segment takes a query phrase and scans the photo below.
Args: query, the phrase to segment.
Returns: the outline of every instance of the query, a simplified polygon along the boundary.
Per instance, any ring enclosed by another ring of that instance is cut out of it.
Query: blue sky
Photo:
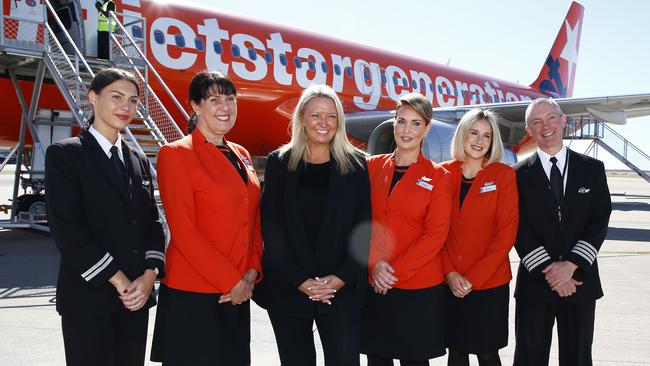
[[[385,0],[365,1],[333,0],[319,2],[246,0],[248,1],[220,1],[216,9],[266,21],[287,25],[442,63],[451,60],[451,65],[498,78],[528,84],[535,79],[548,53],[571,2],[563,0],[550,0],[542,2],[516,1],[443,1],[431,0],[398,2]],[[647,38],[650,34],[650,2],[626,0],[612,1],[582,0],[585,11],[573,97],[584,97],[646,93],[650,93],[650,44]],[[623,135],[646,152],[650,152],[650,117],[629,119],[627,126],[614,126]],[[609,168],[622,167],[601,154]],[[214,0],[193,0],[214,7]]]

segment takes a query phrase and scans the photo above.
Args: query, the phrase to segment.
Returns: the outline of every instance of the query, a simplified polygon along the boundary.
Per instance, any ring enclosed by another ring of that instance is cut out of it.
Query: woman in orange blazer
[[[428,360],[445,354],[443,342],[443,306],[446,289],[441,259],[439,253],[447,237],[451,210],[450,174],[437,164],[425,159],[421,153],[421,143],[431,127],[432,105],[423,95],[412,93],[401,97],[397,104],[397,110],[394,125],[394,135],[397,147],[394,153],[369,157],[368,166],[371,186],[372,226],[371,246],[369,260],[369,282],[372,286],[362,323],[362,353],[367,354],[369,366],[393,365],[393,359],[399,359],[401,365],[429,365]]]
[[[449,287],[446,311],[446,342],[449,349],[448,365],[469,365],[469,354],[476,354],[480,365],[501,365],[498,350],[506,346],[508,337],[508,316],[509,282],[512,278],[508,254],[514,244],[518,225],[518,200],[515,174],[512,168],[499,162],[504,154],[495,113],[474,108],[462,118],[453,137],[451,151],[454,160],[441,164],[452,174],[452,220],[448,238],[442,253],[445,276]]]
[[[228,77],[218,72],[201,72],[194,76],[190,85],[189,95],[194,114],[189,129],[191,134],[162,148],[158,158],[158,178],[162,200],[171,233],[171,239],[166,252],[166,276],[161,284],[152,351],[152,360],[168,365],[250,365],[250,300],[254,284],[261,276],[261,238],[259,212],[260,185],[251,161],[251,156],[244,148],[223,138],[233,126],[237,115],[236,88]]]

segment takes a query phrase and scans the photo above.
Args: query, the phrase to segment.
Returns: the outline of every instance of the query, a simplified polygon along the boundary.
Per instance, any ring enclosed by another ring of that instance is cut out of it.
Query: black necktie
[[[121,160],[120,160],[117,146],[113,145],[110,150],[111,154],[110,160],[115,169],[116,173],[122,182],[126,185],[128,181],[127,178],[127,172],[125,167]]]
[[[559,169],[557,165],[557,158],[551,156],[550,161],[552,165],[550,173],[550,183],[551,189],[556,199],[558,206],[561,206],[562,201],[563,197],[563,180]]]

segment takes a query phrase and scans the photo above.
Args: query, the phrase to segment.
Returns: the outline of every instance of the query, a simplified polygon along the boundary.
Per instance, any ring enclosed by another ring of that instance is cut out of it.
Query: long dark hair
[[[236,88],[232,81],[227,75],[217,71],[201,71],[194,75],[189,86],[189,100],[197,104],[215,94],[228,95],[236,95]],[[197,118],[196,113],[192,112],[187,128],[190,134],[196,128]]]
[[[100,94],[103,89],[114,82],[120,80],[126,80],[131,82],[136,88],[137,94],[140,95],[140,89],[136,79],[133,74],[128,71],[116,68],[106,68],[98,72],[92,80],[89,86],[89,91],[92,91],[96,94]],[[95,118],[94,114],[89,118],[88,122],[88,126],[92,125]]]

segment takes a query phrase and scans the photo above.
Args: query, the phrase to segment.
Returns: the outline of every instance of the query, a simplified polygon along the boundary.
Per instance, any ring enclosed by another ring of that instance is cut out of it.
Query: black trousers
[[[573,304],[558,300],[550,303],[528,302],[517,300],[515,315],[515,328],[516,342],[513,366],[548,366],[550,348],[552,339],[552,332],[555,320],[557,318],[559,359],[559,366],[592,366],[591,352],[593,339],[595,312],[595,300],[577,304]]]
[[[318,314],[313,318],[302,318],[276,312],[270,311],[269,315],[274,332],[282,366],[316,366],[316,354],[312,328],[315,320],[321,340],[326,366],[360,366],[359,348],[360,338],[360,310],[350,310],[348,311],[341,311],[325,315]]]
[[[140,366],[144,365],[149,310],[141,310],[134,312],[104,315],[63,315],[61,319],[66,360],[67,366]]]
[[[97,31],[97,58],[108,60],[110,59],[110,53],[109,32],[105,31]]]

